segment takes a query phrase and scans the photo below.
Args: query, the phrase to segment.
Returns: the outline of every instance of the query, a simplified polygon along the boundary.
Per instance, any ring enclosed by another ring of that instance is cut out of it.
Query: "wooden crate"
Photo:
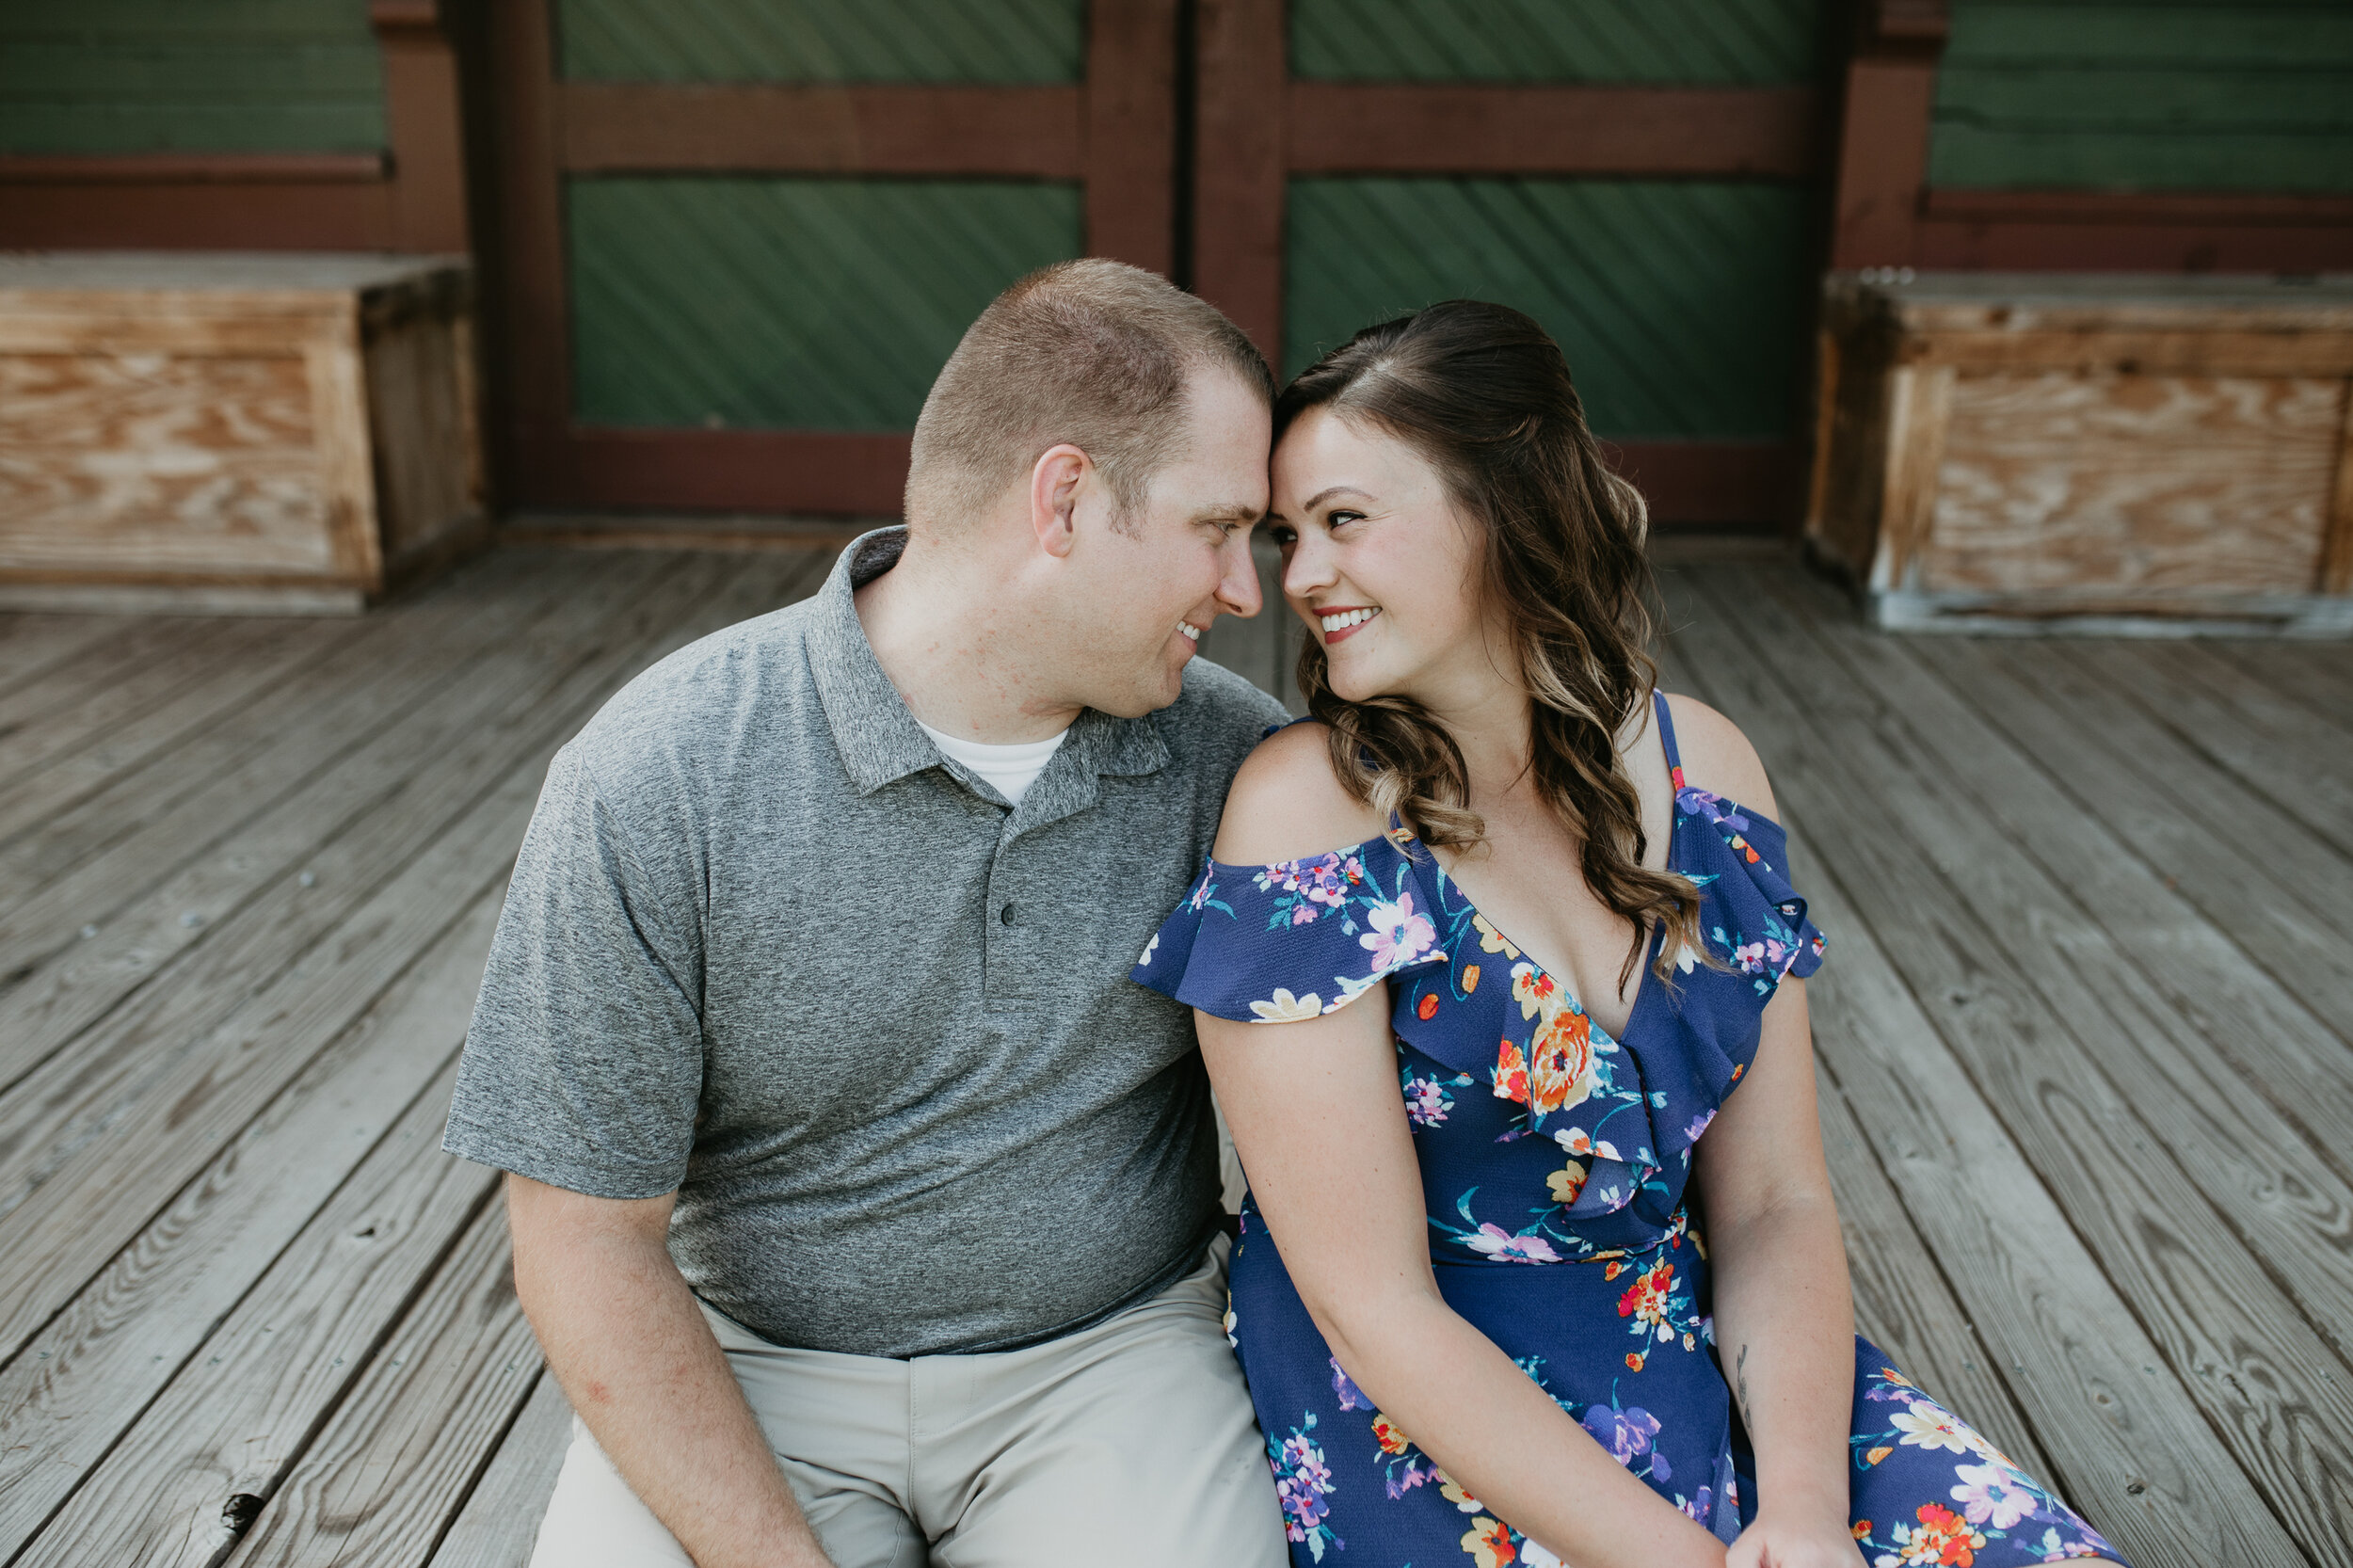
[[[2353,633],[2353,280],[2012,274],[1865,274],[1829,277],[1820,347],[1820,406],[1807,536],[1811,551],[1852,577],[1879,625],[1910,630]]]
[[[472,277],[463,259],[349,255],[50,252],[0,257],[0,606],[346,613],[463,552],[487,533],[477,415]]]

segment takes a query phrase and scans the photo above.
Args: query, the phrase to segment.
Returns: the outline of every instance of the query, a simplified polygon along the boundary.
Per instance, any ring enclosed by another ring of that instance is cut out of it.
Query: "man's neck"
[[[951,549],[918,533],[893,567],[855,592],[855,607],[878,662],[917,720],[952,735],[989,744],[1044,741],[1070,728],[1081,707],[1037,684],[1038,672],[1050,668],[1028,634],[1037,619],[1027,607],[1018,573],[980,548]]]

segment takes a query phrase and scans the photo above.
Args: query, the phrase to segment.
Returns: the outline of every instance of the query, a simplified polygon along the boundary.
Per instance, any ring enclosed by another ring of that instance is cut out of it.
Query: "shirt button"
[[[1002,925],[1010,926],[1015,923],[1015,905],[1011,903],[1007,903],[1001,907],[1000,916]]]

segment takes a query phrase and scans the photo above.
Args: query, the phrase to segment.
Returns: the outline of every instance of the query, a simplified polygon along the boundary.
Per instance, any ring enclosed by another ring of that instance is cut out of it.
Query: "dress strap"
[[[1659,728],[1664,755],[1670,769],[1673,789],[1679,794],[1685,786],[1674,729],[1665,694],[1654,687],[1654,703]]]

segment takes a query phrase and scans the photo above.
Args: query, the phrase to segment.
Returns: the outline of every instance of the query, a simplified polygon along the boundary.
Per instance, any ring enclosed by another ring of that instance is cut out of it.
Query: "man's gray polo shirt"
[[[586,1194],[635,1199],[679,1190],[670,1250],[695,1290],[720,1310],[778,1344],[892,1356],[1007,1348],[1066,1333],[1156,1292],[1191,1264],[1215,1221],[1218,1182],[1208,1092],[1188,1011],[1125,977],[1209,848],[1231,776],[1280,707],[1237,676],[1196,658],[1174,707],[1134,721],[1086,711],[1016,809],[945,760],[914,721],[867,644],[851,591],[895,562],[904,533],[887,529],[853,544],[815,598],[716,633],[664,660],[620,692],[554,760],[509,890],[465,1051],[445,1146],[456,1154]]]

